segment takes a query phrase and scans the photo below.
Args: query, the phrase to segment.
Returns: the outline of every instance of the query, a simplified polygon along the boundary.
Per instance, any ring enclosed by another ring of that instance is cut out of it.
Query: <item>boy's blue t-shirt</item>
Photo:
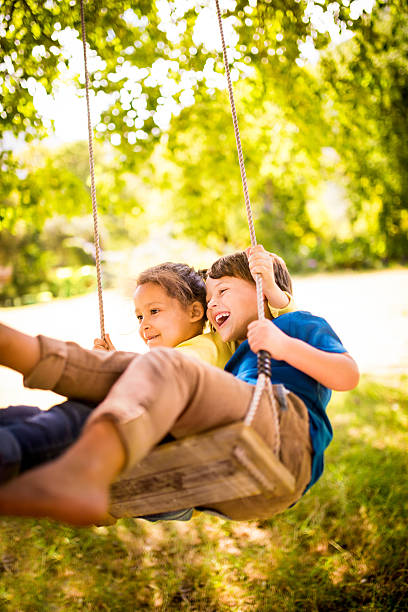
[[[333,436],[331,425],[325,410],[331,396],[331,390],[321,384],[301,371],[293,367],[286,362],[271,359],[272,373],[271,379],[273,384],[281,384],[302,399],[308,409],[310,424],[310,433],[314,454],[312,460],[312,470],[311,479],[306,490],[314,484],[323,472],[324,464],[324,451],[330,442]],[[284,314],[274,319],[273,323],[288,335],[306,342],[317,349],[334,353],[342,353],[347,352],[340,340],[331,327],[323,318],[315,316],[308,312],[302,311],[296,311]],[[257,376],[257,355],[250,350],[247,339],[240,345],[226,365],[224,369],[247,383],[256,384]]]

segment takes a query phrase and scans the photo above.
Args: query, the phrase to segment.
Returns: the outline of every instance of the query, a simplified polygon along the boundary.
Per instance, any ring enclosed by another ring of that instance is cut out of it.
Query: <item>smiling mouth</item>
[[[218,327],[222,327],[229,318],[230,317],[230,313],[226,312],[224,312],[217,314],[215,317],[215,321]]]
[[[154,336],[148,337],[146,337],[145,340],[147,344],[148,344],[153,341],[159,338],[159,334]]]

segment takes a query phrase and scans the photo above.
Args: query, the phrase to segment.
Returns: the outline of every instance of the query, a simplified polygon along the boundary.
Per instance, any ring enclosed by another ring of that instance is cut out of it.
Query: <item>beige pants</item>
[[[111,420],[116,426],[127,453],[127,469],[139,462],[169,431],[176,439],[244,419],[250,404],[254,387],[236,378],[229,373],[186,356],[173,349],[159,348],[143,355],[133,353],[89,351],[73,343],[67,343],[40,336],[41,360],[24,382],[26,386],[51,390],[68,397],[98,404],[88,421],[87,427],[100,418]],[[295,477],[296,488],[293,494],[265,501],[263,497],[259,496],[213,505],[217,510],[235,519],[267,518],[289,506],[301,496],[310,479],[312,450],[309,432],[309,421],[306,407],[298,397],[291,393],[287,395],[288,410],[280,411],[281,461]],[[265,396],[261,401],[252,425],[268,444],[272,445],[275,438],[275,428],[269,400]]]

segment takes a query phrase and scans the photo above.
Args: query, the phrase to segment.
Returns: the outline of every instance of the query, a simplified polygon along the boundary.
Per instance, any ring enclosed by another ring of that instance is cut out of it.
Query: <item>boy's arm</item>
[[[328,388],[338,391],[346,391],[356,387],[359,380],[359,372],[356,362],[348,353],[334,353],[318,349],[299,339],[289,336],[279,329],[275,324],[268,320],[250,322],[248,329],[248,340],[251,350],[256,353],[260,350],[267,350],[274,359],[284,361],[313,378]]]
[[[282,292],[286,295],[287,299],[288,300],[286,305],[282,308],[277,308],[273,306],[269,300],[268,301],[268,305],[269,311],[271,314],[273,319],[281,315],[289,312],[293,312],[295,309],[295,303],[293,297],[289,292],[286,291]]]
[[[263,292],[269,304],[272,316],[277,316],[293,309],[293,305],[291,295],[287,292],[282,290],[276,283],[273,265],[273,260],[277,256],[266,251],[262,245],[258,245],[246,249],[250,271],[254,279],[256,279],[256,275],[260,274],[262,278],[262,284]]]

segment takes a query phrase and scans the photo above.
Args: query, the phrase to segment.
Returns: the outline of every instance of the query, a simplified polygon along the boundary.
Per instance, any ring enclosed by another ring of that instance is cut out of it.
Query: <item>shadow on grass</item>
[[[287,540],[293,534],[291,546],[280,555],[279,569],[270,576],[270,582],[288,601],[287,607],[281,609],[275,598],[266,596],[263,605],[257,609],[272,610],[406,610],[406,599],[408,591],[407,516],[406,482],[407,458],[403,451],[388,452],[386,460],[383,452],[366,444],[344,453],[340,466],[328,467],[326,479],[289,514],[279,518],[280,532],[285,531]],[[273,521],[264,525],[267,529]]]
[[[365,383],[355,392],[339,398],[334,407],[335,439],[327,454],[327,466],[323,478],[293,510],[278,518],[280,529],[294,534],[291,547],[281,557],[279,567],[280,580],[278,589],[292,601],[287,610],[405,610],[408,590],[407,517],[408,512],[406,475],[408,466],[407,453],[407,430],[408,404],[406,395],[398,389]],[[279,609],[273,600],[264,601],[265,610]],[[277,587],[276,574],[270,579]],[[276,525],[276,520],[265,523]]]
[[[235,523],[201,515],[187,523],[160,523],[153,525],[140,521],[124,520],[109,528],[75,529],[48,522],[4,518],[0,523],[0,611],[84,610],[135,611],[141,610],[248,611],[315,611],[406,610],[407,580],[407,441],[408,409],[404,380],[399,387],[385,387],[366,381],[353,393],[335,396],[329,411],[334,424],[335,438],[327,453],[327,465],[323,477],[296,506],[280,516],[264,522]]]

